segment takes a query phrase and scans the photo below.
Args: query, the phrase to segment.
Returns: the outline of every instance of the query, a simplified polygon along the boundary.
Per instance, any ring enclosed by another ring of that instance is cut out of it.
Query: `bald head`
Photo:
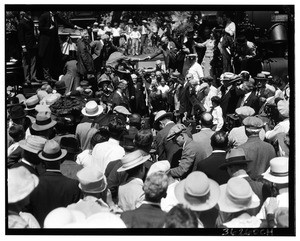
[[[210,128],[213,124],[213,118],[212,114],[209,113],[209,112],[205,112],[201,114],[200,120],[203,127],[205,127]]]

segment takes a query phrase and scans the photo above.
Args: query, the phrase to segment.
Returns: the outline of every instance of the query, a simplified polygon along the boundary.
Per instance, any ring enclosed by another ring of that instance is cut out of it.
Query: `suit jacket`
[[[178,145],[174,143],[171,141],[167,141],[166,139],[170,130],[175,124],[176,123],[172,122],[168,124],[163,128],[163,129],[158,132],[154,140],[154,146],[157,152],[158,156],[158,160],[167,160],[171,163],[171,167],[176,167],[181,156],[181,150]]]
[[[32,49],[37,47],[37,40],[34,34],[34,24],[32,20],[21,19],[19,24],[18,27],[18,36],[21,47],[25,45],[27,49]]]
[[[195,162],[194,169],[194,170],[203,172],[210,178],[216,181],[219,185],[226,184],[230,177],[226,170],[222,170],[218,167],[225,162],[226,157],[226,153],[225,151],[223,152],[213,152],[210,156],[203,160],[198,161],[200,162]]]
[[[124,222],[126,224],[127,228],[163,228],[166,213],[163,211],[161,209],[158,205],[146,204],[142,204],[140,207],[134,210],[124,212],[121,214],[121,218]]]
[[[233,86],[232,86],[230,90],[226,93],[222,93],[221,101],[220,106],[222,109],[224,117],[226,117],[226,114],[231,114],[235,113],[235,111],[239,97],[242,93],[242,91],[237,89],[237,87]],[[221,92],[223,92],[222,90],[224,86],[221,87]]]
[[[59,172],[47,171],[39,177],[39,183],[37,187],[33,191],[30,195],[30,203],[28,209],[28,211],[34,215],[42,228],[45,218],[49,212],[56,208],[61,207],[66,207],[70,204],[75,203],[81,198],[81,191],[78,186],[79,182],[78,181],[64,176]]]
[[[255,91],[252,91],[251,93],[245,101],[244,104],[244,106],[248,106],[254,109],[256,114],[258,113],[259,109],[259,99],[256,95]],[[241,105],[241,103],[244,97],[244,95],[240,96],[240,97],[236,106],[236,108],[239,108]]]
[[[59,47],[58,30],[58,23],[62,24],[67,27],[72,28],[74,28],[74,25],[68,22],[61,18],[60,18],[58,14],[54,14],[54,22],[52,22],[49,11],[47,11],[40,16],[39,21],[39,29],[40,33],[39,40],[39,56],[43,58],[45,57],[49,58],[50,57],[47,55],[51,55],[56,54],[52,52],[53,50],[58,51],[59,49],[61,55],[60,45]],[[55,27],[51,29],[50,30],[51,23]]]
[[[91,51],[91,46],[83,39],[79,39],[77,42],[77,64],[78,72],[82,75],[89,74],[87,73],[91,73],[95,72],[93,59]]]
[[[182,151],[182,155],[178,166],[170,169],[170,173],[172,177],[177,178],[183,179],[187,177],[192,171],[194,167],[194,163],[196,162],[200,162],[207,157],[205,152],[203,148],[196,142],[191,139],[187,141],[186,142]]]
[[[116,92],[118,91],[115,91],[110,98],[111,99],[112,107],[113,109],[116,106],[121,105],[125,106],[128,109],[130,109],[129,101],[125,95],[123,93],[122,96],[118,95],[120,94]]]
[[[274,147],[270,144],[261,140],[258,136],[250,136],[247,141],[247,142],[239,146],[241,148],[245,151],[246,160],[252,160],[252,161],[248,163],[248,170],[247,172],[250,177],[255,180],[260,175],[267,170],[270,164],[270,160],[275,157],[276,157],[276,155]]]
[[[193,134],[193,136],[192,137],[195,142],[199,143],[199,144],[204,150],[206,154],[206,157],[210,156],[212,152],[211,139],[210,141],[211,136],[216,132],[213,131],[209,128],[204,128],[200,130],[200,132]]]

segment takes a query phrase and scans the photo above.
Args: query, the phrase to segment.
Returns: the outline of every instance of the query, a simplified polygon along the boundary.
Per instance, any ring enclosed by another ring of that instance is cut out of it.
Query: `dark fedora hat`
[[[18,119],[22,118],[26,116],[26,114],[24,110],[24,107],[20,105],[17,105],[12,107],[11,106],[10,115],[9,117],[13,120],[16,119]]]
[[[229,151],[228,152],[226,156],[225,162],[221,165],[218,167],[223,170],[227,168],[226,167],[237,164],[246,164],[252,160],[246,160],[245,154],[243,149],[241,148],[234,148]]]

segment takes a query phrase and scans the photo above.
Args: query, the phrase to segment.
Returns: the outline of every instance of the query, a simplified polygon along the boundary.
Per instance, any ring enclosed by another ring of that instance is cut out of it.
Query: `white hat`
[[[39,180],[37,176],[29,172],[25,167],[21,166],[20,167],[8,169],[8,177],[7,181],[8,189],[8,203],[15,203],[22,200],[28,196],[34,189],[38,184]]]
[[[167,160],[161,160],[163,161],[158,161],[152,164],[147,174],[147,176],[149,176],[153,173],[158,172],[162,172],[167,173],[170,169],[170,162]]]
[[[77,177],[80,183],[79,184],[79,188],[83,191],[89,193],[100,193],[104,191],[106,189],[107,185],[106,178],[103,173],[96,169],[97,168],[89,167],[84,167],[84,168],[79,171],[78,170]]]
[[[249,183],[244,178],[240,177],[233,177],[228,180],[227,184],[220,185],[220,191],[221,191],[218,203],[220,211],[229,213],[233,213],[241,211],[258,207],[260,205],[260,201],[256,194],[253,191]]]
[[[81,113],[86,116],[90,117],[94,117],[99,115],[103,112],[103,108],[102,106],[97,104],[96,101],[92,101],[94,100],[87,102],[85,106],[82,110]]]
[[[46,217],[44,221],[44,228],[64,228],[66,225],[79,222],[85,220],[85,214],[77,210],[75,210],[63,207],[59,207],[51,211]]]
[[[142,152],[143,151],[137,150],[126,155],[121,159],[122,165],[117,171],[118,172],[120,172],[128,170],[133,168],[141,164],[142,164],[147,161],[150,157],[150,155],[148,155],[144,156]]]
[[[270,160],[270,166],[266,172],[262,174],[264,178],[265,179],[270,181],[271,182],[281,184],[287,183],[289,182],[288,177],[288,157],[276,157]]]

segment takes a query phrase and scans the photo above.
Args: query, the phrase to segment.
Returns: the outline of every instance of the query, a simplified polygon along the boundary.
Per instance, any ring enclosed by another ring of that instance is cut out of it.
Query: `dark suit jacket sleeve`
[[[23,21],[22,23],[21,21],[18,27],[18,38],[21,46],[26,46],[25,37],[24,27],[25,28]]]
[[[39,31],[42,33],[46,34],[50,32],[50,29],[49,14],[43,14],[39,19]]]
[[[62,18],[57,14],[55,14],[55,15],[57,22],[65,26],[65,27],[74,28],[75,26],[75,25],[66,20]]]
[[[154,148],[156,149],[158,156],[158,160],[166,160],[167,158],[165,151],[163,140],[162,135],[161,137],[161,133],[158,133],[155,139],[154,140]]]
[[[161,54],[162,54],[163,51],[161,49],[159,50],[154,53],[148,56],[150,56],[150,59],[152,59]]]
[[[193,165],[195,157],[195,153],[190,149],[187,146],[185,150],[183,150],[181,159],[179,162],[179,166],[175,168],[170,169],[170,173],[172,177],[177,178],[179,178],[183,176],[190,170],[192,165]]]

